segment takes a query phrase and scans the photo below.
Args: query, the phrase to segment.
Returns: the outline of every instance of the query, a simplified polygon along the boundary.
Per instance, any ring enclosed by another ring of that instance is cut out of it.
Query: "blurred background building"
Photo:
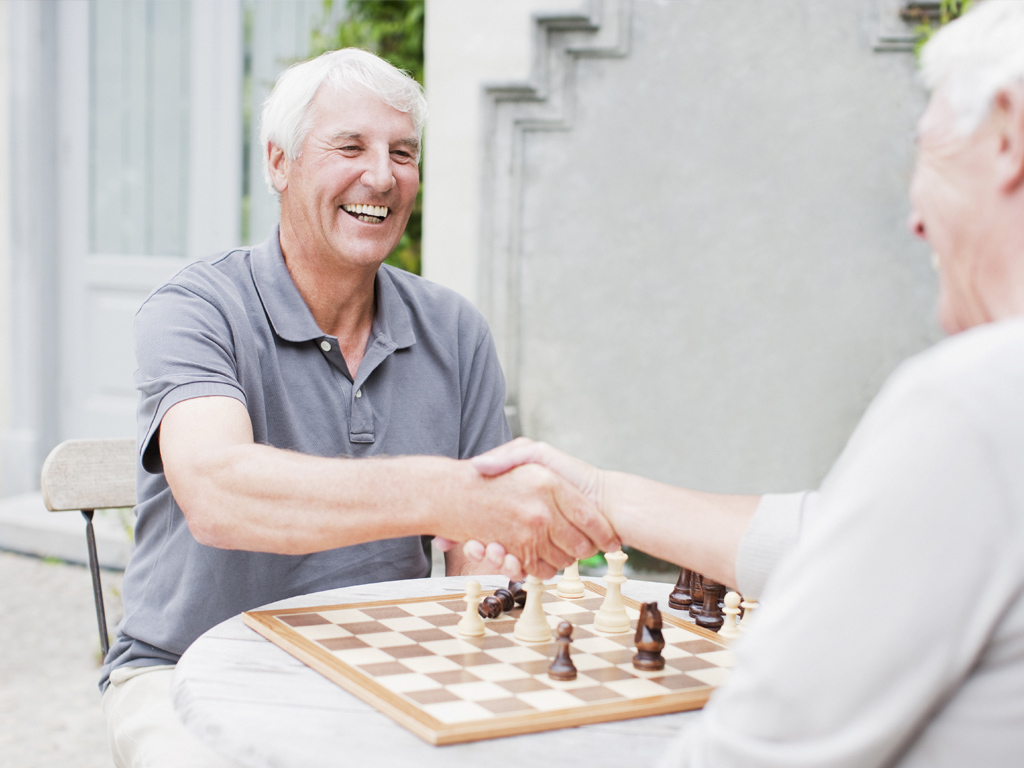
[[[934,312],[936,281],[926,250],[905,231],[914,121],[924,105],[901,0],[523,0],[493,3],[426,0],[425,77],[431,113],[425,138],[422,262],[423,275],[461,291],[483,309],[491,322],[508,380],[508,409],[516,430],[610,467],[712,490],[790,490],[816,484],[835,459],[867,404],[898,362],[939,337]],[[254,115],[280,69],[309,54],[313,30],[346,10],[317,0],[8,0],[0,5],[0,143],[7,149],[0,157],[0,495],[32,493],[43,458],[63,438],[134,435],[132,315],[150,290],[188,261],[264,238],[276,219],[275,203],[261,181]]]

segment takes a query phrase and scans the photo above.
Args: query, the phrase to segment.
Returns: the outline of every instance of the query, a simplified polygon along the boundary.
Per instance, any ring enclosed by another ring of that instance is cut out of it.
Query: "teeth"
[[[371,216],[380,219],[386,218],[389,212],[388,206],[377,206],[361,204],[355,205],[349,204],[345,204],[341,206],[343,210],[355,215],[363,220],[361,216]]]

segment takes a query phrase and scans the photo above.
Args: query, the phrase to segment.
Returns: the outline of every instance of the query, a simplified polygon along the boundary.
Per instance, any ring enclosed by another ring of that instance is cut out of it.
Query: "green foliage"
[[[331,20],[335,0],[323,0],[323,16],[311,35],[312,55],[345,47],[356,47],[371,51],[408,73],[422,85],[424,80],[424,0],[348,0],[345,6],[345,16],[340,22]],[[419,274],[421,270],[422,213],[422,184],[404,235],[385,263]]]
[[[914,48],[915,54],[919,55],[924,46],[938,29],[967,12],[973,4],[973,0],[941,0],[939,4],[938,20],[934,19],[922,10],[917,14],[911,14],[910,18],[917,18],[920,22],[915,28],[917,38]]]

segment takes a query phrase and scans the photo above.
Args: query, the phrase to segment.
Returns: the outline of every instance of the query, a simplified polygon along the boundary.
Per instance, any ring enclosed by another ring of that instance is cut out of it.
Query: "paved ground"
[[[110,768],[111,764],[96,684],[99,664],[99,644],[88,568],[0,551],[0,768]],[[113,626],[120,619],[120,572],[103,571],[108,622]]]

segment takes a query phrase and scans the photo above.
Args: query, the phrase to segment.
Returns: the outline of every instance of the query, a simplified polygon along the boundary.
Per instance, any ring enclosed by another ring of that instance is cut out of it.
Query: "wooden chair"
[[[41,487],[44,504],[51,511],[80,510],[86,521],[86,534],[101,647],[105,658],[109,648],[109,643],[92,515],[96,509],[134,506],[136,502],[136,441],[132,439],[68,440],[55,447],[44,462],[41,474]]]

